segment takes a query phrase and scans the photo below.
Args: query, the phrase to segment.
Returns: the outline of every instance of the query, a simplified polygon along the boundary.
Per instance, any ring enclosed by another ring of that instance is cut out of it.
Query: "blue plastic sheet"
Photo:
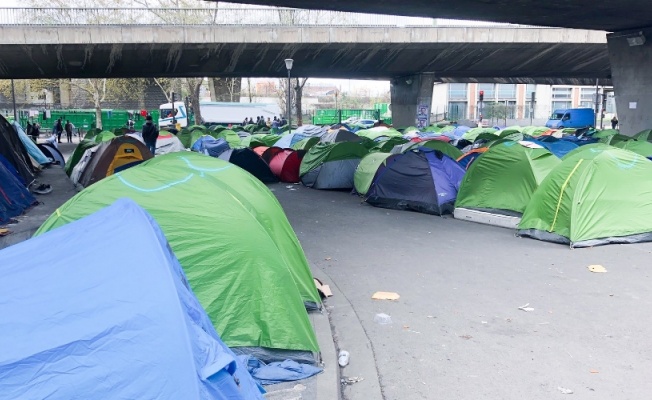
[[[30,139],[22,128],[18,123],[14,122],[13,121],[12,125],[18,134],[21,141],[27,150],[30,156],[36,160],[40,165],[50,164],[52,161],[43,154],[43,153],[34,142]]]
[[[37,237],[0,251],[0,375],[0,399],[229,399],[262,399],[261,390],[232,352],[221,342],[208,317],[190,289],[183,271],[157,224],[144,210],[131,200],[121,199],[108,208]]]
[[[291,381],[295,381],[308,378],[322,372],[322,369],[308,364],[301,364],[291,360],[286,360],[282,362],[274,362],[266,364],[258,359],[247,355],[242,355],[238,356],[242,363],[247,366],[249,372],[256,381],[263,385],[268,385]]]

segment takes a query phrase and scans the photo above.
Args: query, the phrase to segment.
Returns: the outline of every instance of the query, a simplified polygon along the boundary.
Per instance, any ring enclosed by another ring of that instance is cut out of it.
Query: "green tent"
[[[72,155],[68,159],[64,167],[64,170],[68,176],[70,176],[74,168],[78,163],[81,159],[85,152],[87,150],[96,146],[102,142],[109,141],[115,137],[113,133],[104,131],[98,134],[92,139],[83,139],[75,148]]]
[[[652,129],[647,129],[649,130],[644,130],[640,132],[633,136],[634,139],[642,141],[651,141],[652,139]]]
[[[615,146],[620,143],[635,140],[633,137],[620,134],[615,135],[600,139],[600,143],[605,143],[610,145]]]
[[[207,134],[205,133],[207,129],[204,125],[194,125],[187,127],[187,129],[192,132],[197,130],[202,132],[202,134]]]
[[[320,138],[316,137],[310,137],[302,139],[293,145],[292,144],[292,149],[295,150],[302,150],[307,151],[316,144],[319,143]]]
[[[479,135],[484,134],[492,134],[497,137],[498,136],[494,134],[498,131],[497,130],[493,128],[483,128],[477,127],[471,129],[467,131],[462,135],[461,139],[464,139],[473,142],[477,139]]]
[[[302,160],[300,167],[300,174],[301,182],[305,185],[317,189],[352,189],[354,186],[354,177],[355,171],[360,161],[369,151],[360,143],[348,142],[338,142],[336,143],[319,143],[310,148]]]
[[[550,128],[546,127],[531,126],[527,126],[522,128],[521,133],[532,137],[538,137],[547,132],[551,130]]]
[[[642,156],[629,151],[611,147],[601,149],[593,148],[578,152],[565,158],[563,162],[551,171],[535,193],[524,212],[518,228],[520,235],[553,242],[569,244],[573,247],[584,247],[612,243],[629,243],[652,240],[652,162]]]
[[[97,134],[101,132],[101,130],[97,128],[92,128],[85,134],[84,139],[93,139]]]
[[[232,130],[225,129],[220,132],[214,132],[217,133],[216,138],[223,138],[226,140],[230,147],[235,148],[242,146],[241,140],[238,134]]]
[[[189,130],[184,129],[179,133],[178,132],[177,137],[181,142],[186,149],[191,148],[194,143],[202,136],[203,136],[203,132],[200,130],[189,131]]]
[[[601,139],[608,138],[615,135],[619,134],[619,130],[609,129],[603,129],[605,130],[601,130],[597,131],[591,135],[592,138]]]
[[[119,198],[131,198],[150,213],[161,227],[187,275],[190,285],[224,341],[231,347],[257,347],[318,352],[318,345],[303,303],[317,305],[320,301],[306,258],[296,236],[275,196],[255,177],[226,161],[189,152],[166,154],[109,177],[83,190],[58,209],[39,229],[37,235],[79,219],[111,204]],[[118,252],[120,238],[111,238]]]
[[[357,193],[361,195],[365,195],[370,187],[374,177],[379,167],[385,163],[388,157],[393,155],[388,153],[375,152],[367,155],[362,158],[354,174],[354,187]]]
[[[554,167],[560,164],[561,160],[544,148],[531,142],[513,142],[509,141],[492,147],[470,165],[460,186],[455,207],[474,209],[510,215],[521,214],[526,207],[532,195],[543,180]]]
[[[410,150],[414,149],[418,147],[424,147],[440,151],[441,152],[456,160],[463,155],[463,152],[452,145],[444,141],[438,140],[426,140],[428,141],[406,143],[399,147],[397,147],[391,152],[395,154],[400,153],[404,153]]]
[[[393,137],[385,140],[377,141],[374,146],[369,149],[370,152],[382,152],[387,153],[391,152],[394,147],[402,145],[408,143],[408,140],[404,139],[401,137]]]
[[[373,141],[381,137],[389,137],[387,138],[401,137],[404,135],[393,128],[379,127],[372,128],[358,131],[357,130],[356,134],[361,137],[369,139]]]
[[[262,134],[258,133],[247,137],[241,140],[239,146],[254,148],[259,146],[263,146],[272,147],[281,137],[281,135],[269,134]]]
[[[615,143],[614,146],[623,149],[628,150],[643,156],[643,157],[650,158],[652,157],[652,143],[647,141],[635,140],[626,140],[628,141],[623,141]]]
[[[610,149],[614,147],[603,143],[591,143],[593,144],[584,145],[572,150],[562,157],[562,160],[566,160],[566,159],[586,150],[596,151],[601,151],[605,149]]]

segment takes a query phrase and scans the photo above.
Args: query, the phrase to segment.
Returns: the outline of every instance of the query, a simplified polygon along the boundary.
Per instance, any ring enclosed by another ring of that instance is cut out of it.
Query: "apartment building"
[[[546,121],[554,109],[589,107],[595,109],[596,93],[596,87],[575,86],[520,84],[474,83],[443,83],[434,85],[432,111],[437,117],[455,120],[479,120],[481,115],[484,120],[505,121],[509,124],[540,124]],[[607,97],[606,114],[615,113],[615,103],[612,89],[599,87],[597,92],[601,97],[604,93]],[[481,93],[483,94],[483,102],[478,101]]]

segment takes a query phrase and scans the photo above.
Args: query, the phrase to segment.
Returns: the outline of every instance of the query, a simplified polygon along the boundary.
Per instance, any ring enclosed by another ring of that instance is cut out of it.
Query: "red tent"
[[[306,153],[288,149],[284,149],[274,155],[269,164],[272,171],[282,182],[295,183],[300,182],[299,171],[302,157]]]

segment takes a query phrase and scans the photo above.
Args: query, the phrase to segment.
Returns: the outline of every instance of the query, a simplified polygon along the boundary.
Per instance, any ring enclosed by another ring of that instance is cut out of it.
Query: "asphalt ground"
[[[652,337],[651,244],[615,245],[573,250],[567,246],[515,237],[513,230],[417,213],[376,208],[362,203],[359,198],[344,192],[312,190],[299,185],[276,184],[269,186],[282,204],[316,274],[324,277],[337,292],[327,303],[336,346],[351,352],[351,363],[340,371],[342,377],[360,381],[343,387],[344,399],[556,399],[571,395],[575,399],[642,399],[651,397]],[[375,291],[397,292],[401,297],[395,301],[370,299]],[[375,314],[390,314],[393,323],[384,326],[374,322]],[[605,267],[607,273],[592,273],[587,267],[596,263]]]

